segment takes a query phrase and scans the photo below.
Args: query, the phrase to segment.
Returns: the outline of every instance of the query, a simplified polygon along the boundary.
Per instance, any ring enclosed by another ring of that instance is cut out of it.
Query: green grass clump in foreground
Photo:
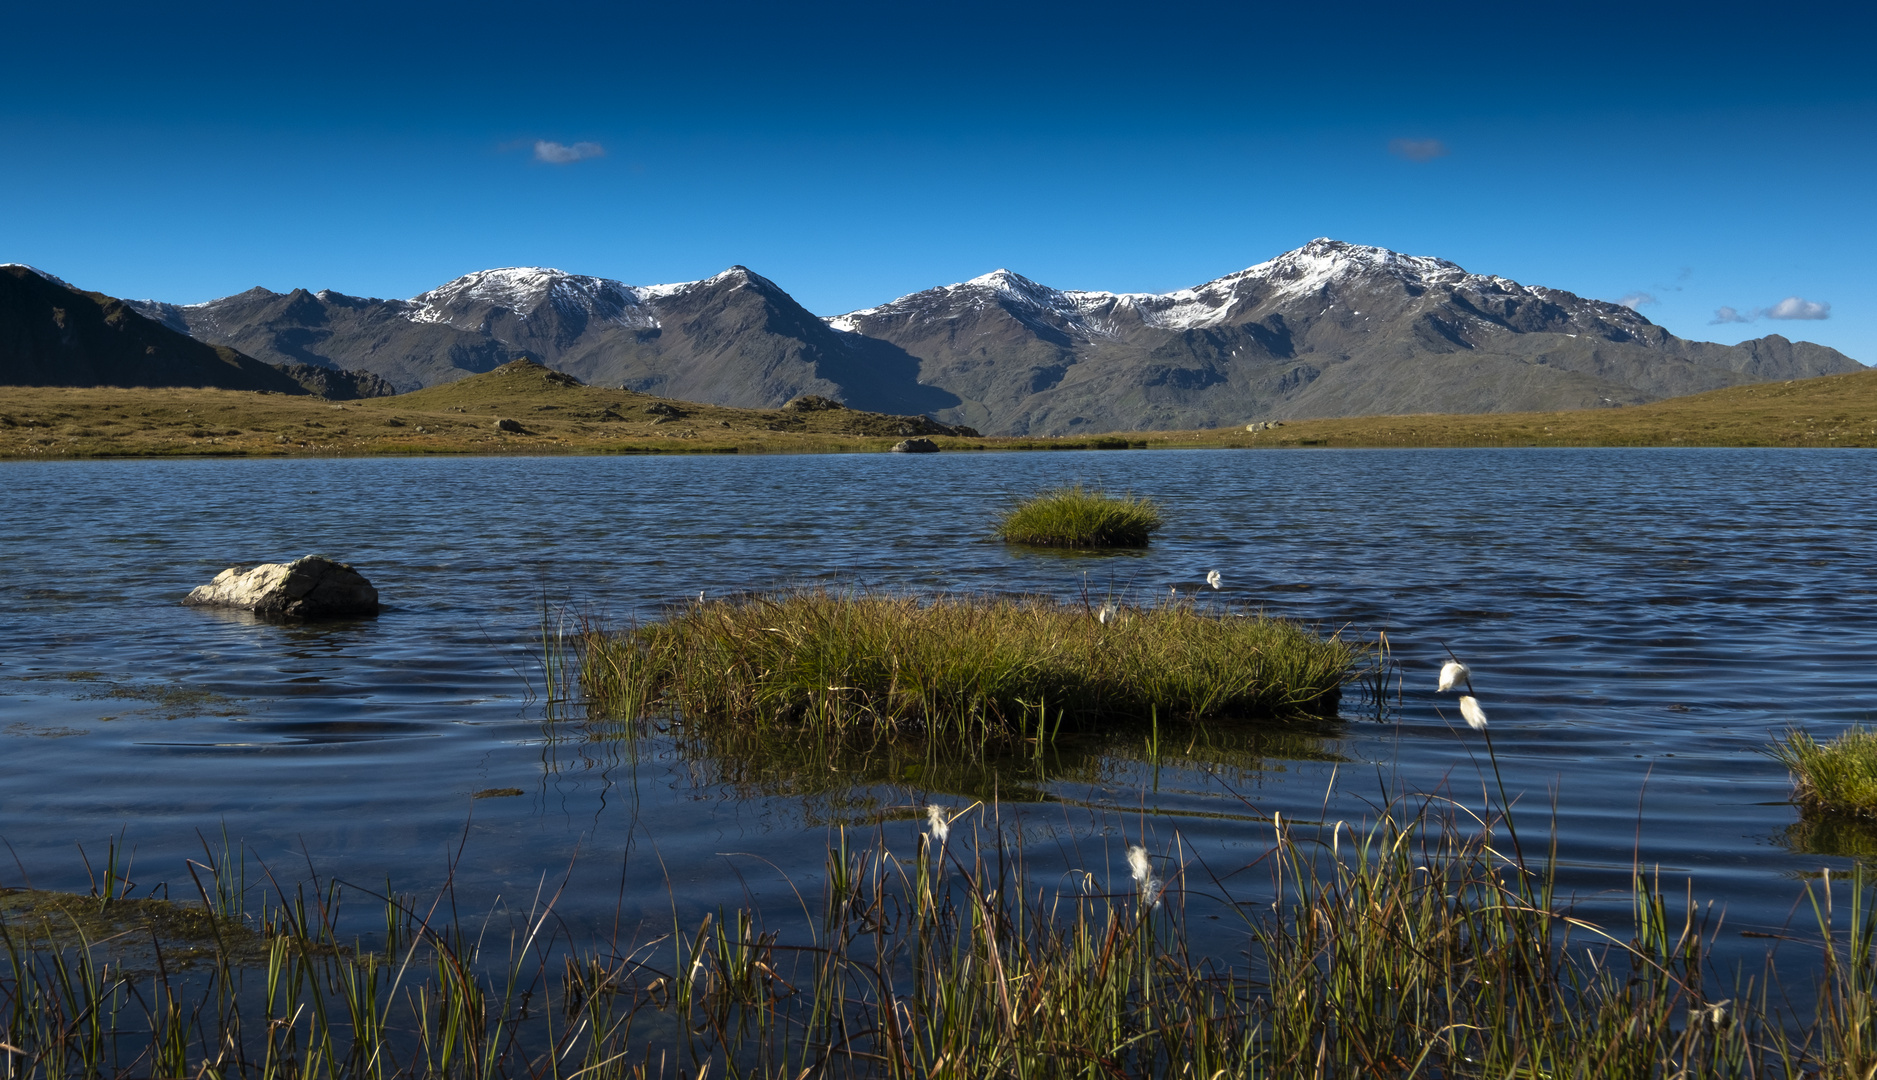
[[[915,731],[971,747],[999,739],[1046,736],[1118,719],[1331,716],[1363,649],[1336,637],[1322,638],[1294,624],[1273,619],[1205,614],[1188,604],[1119,609],[1106,624],[1085,606],[1036,598],[944,597],[925,599],[810,590],[693,604],[659,622],[620,632],[587,635],[582,681],[597,710],[630,716],[653,704],[676,710],[692,723],[804,723],[833,733]]]
[[[1806,810],[1877,819],[1877,731],[1855,726],[1829,742],[1820,743],[1804,733],[1795,731],[1773,745],[1770,753],[1793,772],[1796,802]]]
[[[1079,484],[1042,491],[1025,500],[1004,515],[997,525],[997,534],[1006,541],[1038,545],[1083,548],[1144,547],[1164,522],[1158,509],[1150,500],[1125,496],[1112,496],[1099,489],[1087,489]]]
[[[0,918],[0,1071],[6,1078],[179,1077],[270,1080],[539,1077],[627,1080],[730,1076],[763,1080],[1208,1078],[1434,1080],[1717,1078],[1721,1080],[1864,1080],[1877,1071],[1877,889],[1867,870],[1803,889],[1817,917],[1806,1001],[1769,964],[1763,977],[1718,972],[1705,907],[1637,872],[1632,916],[1606,928],[1583,919],[1555,892],[1552,862],[1512,863],[1492,841],[1498,822],[1440,818],[1421,800],[1359,826],[1244,820],[1263,853],[1245,872],[1219,878],[1175,841],[1129,851],[1088,843],[1089,874],[1031,876],[992,806],[970,816],[935,806],[950,835],[910,837],[911,822],[884,824],[876,843],[853,846],[838,832],[820,874],[820,906],[767,913],[744,908],[576,940],[550,898],[507,916],[457,917],[453,888],[432,899],[386,896],[332,881],[250,904],[224,864],[196,873],[204,903],[266,944],[258,953],[233,951],[222,937],[198,963],[125,966],[108,942],[53,946],[30,924]],[[360,903],[386,912],[369,948],[349,948],[337,913]],[[1231,958],[1203,951],[1230,926]]]

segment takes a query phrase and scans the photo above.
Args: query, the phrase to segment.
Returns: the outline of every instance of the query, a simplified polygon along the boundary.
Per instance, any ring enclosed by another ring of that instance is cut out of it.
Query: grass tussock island
[[[642,936],[576,940],[546,897],[523,911],[458,916],[456,898],[386,895],[333,881],[245,890],[228,859],[189,867],[220,934],[190,939],[198,951],[184,958],[158,930],[66,945],[49,915],[0,921],[0,1048],[7,1077],[422,1078],[844,1078],[1381,1077],[1492,1080],[1515,1077],[1865,1080],[1877,1067],[1877,888],[1857,869],[1834,906],[1806,884],[1817,926],[1790,932],[1821,960],[1804,987],[1782,987],[1774,971],[1722,975],[1708,957],[1717,933],[1699,903],[1636,873],[1629,925],[1607,928],[1579,916],[1555,893],[1550,865],[1505,857],[1496,820],[1439,818],[1421,809],[1384,813],[1364,831],[1247,817],[1247,865],[1222,877],[1175,846],[1100,850],[1085,873],[1034,880],[991,820],[995,807],[963,812],[934,805],[912,845],[853,847],[838,833],[821,876],[820,898],[776,913],[737,908]],[[1195,935],[1231,936],[1237,961],[1206,960]],[[377,930],[345,930],[341,914],[364,906]]]
[[[1792,771],[1795,802],[1807,811],[1877,821],[1877,731],[1855,726],[1834,739],[1822,743],[1798,730],[1775,742],[1769,753]]]
[[[1088,489],[1078,484],[1041,491],[1015,505],[997,523],[996,532],[1005,542],[1077,548],[1146,548],[1152,535],[1164,525],[1158,506],[1145,498],[1111,495],[1100,489]]]
[[[403,395],[346,402],[257,392],[192,389],[0,387],[0,458],[614,453],[875,452],[912,435],[930,438],[943,449],[1037,450],[1171,448],[1618,446],[1877,447],[1877,371],[1741,386],[1638,406],[1547,413],[1410,415],[1288,421],[1247,431],[1255,416],[1208,430],[1136,432],[1060,437],[971,437],[919,417],[896,417],[838,408],[731,409],[585,385],[530,362],[522,360],[488,373]]]
[[[1118,720],[1331,716],[1364,651],[1360,646],[1277,619],[1215,615],[1188,603],[1096,611],[1040,598],[942,597],[927,599],[810,590],[693,603],[665,619],[619,632],[593,632],[586,636],[581,679],[594,710],[631,718],[648,709],[673,709],[690,724],[802,725],[831,735],[917,732],[943,743],[975,748],[999,739],[1038,738]]]

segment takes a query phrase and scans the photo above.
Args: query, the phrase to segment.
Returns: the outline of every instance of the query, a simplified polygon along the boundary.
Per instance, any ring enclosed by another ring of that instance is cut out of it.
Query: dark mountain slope
[[[0,384],[30,386],[193,386],[303,394],[309,392],[287,373],[224,346],[211,345],[149,320],[121,301],[98,293],[82,292],[21,265],[0,266]]]
[[[35,386],[209,387],[315,395],[340,401],[393,394],[390,384],[373,375],[301,364],[277,365],[264,363],[226,346],[208,344],[149,319],[126,302],[97,293],[85,292],[26,266],[0,266],[0,384]]]
[[[371,372],[400,390],[411,390],[492,369],[525,354],[483,333],[435,323],[415,322],[408,317],[417,308],[408,301],[356,297],[330,291],[312,293],[300,288],[284,294],[257,288],[199,305],[182,306],[154,301],[130,301],[133,306],[166,325],[206,341],[230,346],[272,363]]]

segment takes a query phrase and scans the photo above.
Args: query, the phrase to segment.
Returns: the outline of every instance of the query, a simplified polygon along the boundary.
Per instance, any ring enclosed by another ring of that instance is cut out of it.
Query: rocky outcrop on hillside
[[[311,394],[333,400],[351,400],[393,396],[398,392],[395,386],[380,376],[371,373],[341,370],[305,364],[274,364]]]

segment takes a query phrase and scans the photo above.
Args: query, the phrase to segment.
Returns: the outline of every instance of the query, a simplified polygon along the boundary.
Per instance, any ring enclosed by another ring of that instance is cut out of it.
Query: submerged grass
[[[1836,738],[1822,743],[1796,730],[1774,744],[1769,753],[1792,771],[1795,802],[1808,811],[1877,820],[1877,731],[1854,726]]]
[[[1163,519],[1156,505],[1145,498],[1111,495],[1102,490],[1084,488],[1080,483],[1039,492],[1016,505],[1001,518],[996,533],[1007,542],[1074,548],[1135,548],[1147,546],[1153,533],[1162,527]]]
[[[1817,923],[1810,993],[1790,994],[1767,976],[1718,976],[1707,953],[1717,932],[1691,897],[1678,901],[1639,871],[1628,925],[1606,928],[1579,917],[1554,894],[1548,861],[1528,866],[1496,848],[1499,822],[1432,812],[1425,801],[1385,812],[1365,830],[1271,822],[1250,864],[1217,871],[1172,848],[1111,854],[1112,863],[1033,881],[990,808],[968,820],[940,808],[912,851],[853,847],[837,832],[822,875],[821,904],[794,924],[769,924],[757,910],[723,911],[646,940],[571,941],[547,902],[501,932],[424,914],[453,909],[453,898],[422,906],[385,896],[386,931],[370,948],[340,948],[339,909],[361,891],[319,882],[242,917],[267,944],[263,958],[133,972],[112,963],[100,945],[57,947],[0,921],[0,1075],[219,1077],[907,1077],[1602,1078],[1769,1077],[1862,1080],[1877,1070],[1877,883],[1857,870],[1851,879],[1805,885]],[[1212,959],[1194,944],[1194,933],[1231,938],[1243,961]]]
[[[650,707],[677,710],[689,725],[800,725],[829,736],[919,733],[946,744],[977,748],[1003,740],[1049,741],[1061,730],[1085,729],[1120,720],[1330,716],[1363,651],[1360,646],[1275,619],[1206,614],[1188,602],[1116,610],[1105,623],[1084,605],[1034,598],[940,596],[932,599],[808,590],[694,603],[658,622],[615,633],[588,633],[582,669],[589,700],[598,713],[635,717]]]

